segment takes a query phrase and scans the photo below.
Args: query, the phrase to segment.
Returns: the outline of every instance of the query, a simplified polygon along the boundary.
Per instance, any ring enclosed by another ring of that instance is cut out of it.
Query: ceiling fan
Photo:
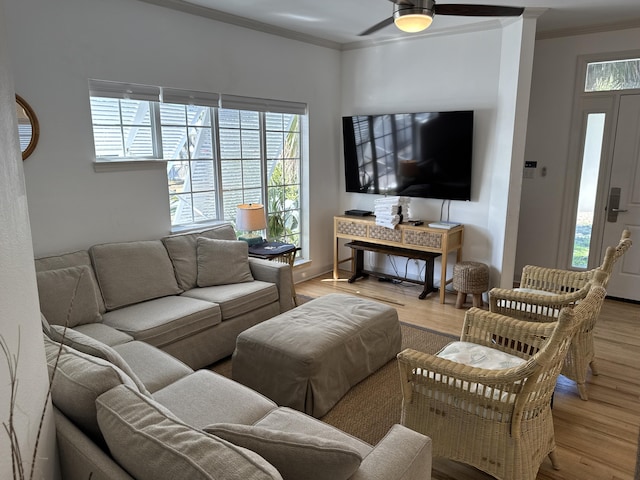
[[[458,4],[448,4],[436,5],[435,0],[389,0],[394,4],[393,15],[362,32],[359,36],[368,35],[394,23],[400,30],[411,33],[419,32],[429,27],[435,15],[476,16],[490,16],[494,17],[511,16],[520,16],[525,8],[488,5]]]

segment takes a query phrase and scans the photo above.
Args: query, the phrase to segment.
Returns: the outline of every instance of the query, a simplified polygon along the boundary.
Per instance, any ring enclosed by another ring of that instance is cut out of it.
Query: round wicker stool
[[[465,261],[454,264],[453,273],[453,286],[457,293],[456,308],[461,308],[465,302],[467,294],[473,294],[473,307],[483,307],[482,293],[488,290],[489,282],[489,267],[481,262]]]

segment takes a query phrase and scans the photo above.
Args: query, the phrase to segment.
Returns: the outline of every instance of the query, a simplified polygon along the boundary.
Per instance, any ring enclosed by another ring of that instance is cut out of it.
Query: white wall
[[[534,67],[525,155],[525,160],[539,162],[535,179],[523,179],[522,196],[516,263],[516,274],[520,272],[523,266],[529,264],[562,268],[568,267],[558,263],[562,216],[562,206],[566,177],[576,177],[578,173],[567,168],[577,63],[579,56],[609,52],[613,53],[640,49],[640,28],[535,41]],[[547,167],[547,176],[541,176],[542,167]]]
[[[48,386],[33,263],[33,256],[21,156],[17,139],[17,130],[14,87],[7,46],[3,0],[0,0],[0,170],[0,252],[0,333],[10,350],[10,355],[18,355],[18,389],[14,413],[14,419],[27,477],[30,473],[32,454]],[[54,432],[50,407],[41,437],[35,478],[54,478],[57,473],[54,446]],[[0,422],[4,425],[9,423],[10,389],[10,378],[4,354],[0,351]],[[3,426],[0,430],[0,478],[9,479],[13,477],[8,435]]]
[[[514,139],[523,138],[526,127],[526,105],[531,66],[531,54],[535,24],[531,28],[529,20],[519,19],[500,29],[443,36],[435,35],[344,52],[342,62],[342,115],[429,111],[475,110],[472,197],[470,202],[451,201],[450,219],[465,224],[463,259],[484,262],[492,266],[492,284],[500,284],[503,273],[503,261],[508,261],[504,277],[511,281],[516,246],[505,252],[506,232],[517,229],[517,207],[515,219],[507,213],[512,202],[519,203],[519,185],[510,185],[512,167],[521,172],[524,148],[514,145]],[[411,217],[427,220],[439,220],[441,200],[412,198],[411,203]],[[372,210],[377,196],[363,194],[343,193],[340,211],[351,208]],[[344,179],[341,178],[341,191],[344,191]],[[524,104],[517,99],[523,95]]]
[[[311,206],[310,255],[315,261],[307,268],[318,272],[330,268],[332,249],[332,216],[338,209],[338,185],[333,181],[338,177],[339,133],[335,127],[339,117],[339,52],[237,27],[132,0],[5,0],[9,27],[9,45],[13,56],[16,89],[34,108],[41,125],[41,140],[33,155],[24,164],[35,251],[37,256],[84,248],[99,242],[158,238],[169,233],[170,225],[166,176],[162,167],[144,170],[95,173],[92,166],[93,150],[87,80],[93,78],[305,102],[309,105],[309,157],[307,201]]]

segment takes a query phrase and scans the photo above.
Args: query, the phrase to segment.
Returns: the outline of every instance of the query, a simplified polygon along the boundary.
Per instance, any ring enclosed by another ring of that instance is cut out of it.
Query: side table
[[[293,280],[293,268],[297,252],[301,249],[295,245],[277,241],[273,242],[265,242],[258,244],[249,246],[249,257],[265,259],[271,261],[276,261],[289,264],[291,268],[292,282],[292,292],[294,305],[297,306],[297,297]]]

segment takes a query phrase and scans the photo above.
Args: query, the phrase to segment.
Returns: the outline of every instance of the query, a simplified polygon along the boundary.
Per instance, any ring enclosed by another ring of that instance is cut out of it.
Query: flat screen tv
[[[473,128],[473,111],[437,112],[343,116],[343,130],[346,190],[351,192],[394,195],[454,200],[470,200],[471,195]]]

